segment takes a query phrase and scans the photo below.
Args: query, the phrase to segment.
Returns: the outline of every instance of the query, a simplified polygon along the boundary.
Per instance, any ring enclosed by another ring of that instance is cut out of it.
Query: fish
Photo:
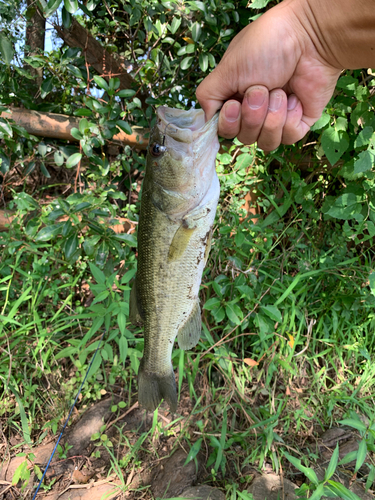
[[[157,122],[150,135],[145,172],[142,186],[140,215],[138,227],[138,244],[137,273],[130,293],[129,312],[130,322],[144,326],[144,349],[138,372],[138,399],[140,406],[148,411],[154,411],[164,398],[173,414],[177,409],[177,391],[171,358],[176,336],[180,349],[187,350],[192,348],[198,343],[201,333],[201,314],[198,296],[203,272],[211,246],[212,232],[220,191],[219,181],[215,168],[216,155],[219,149],[218,132],[218,113],[206,123],[203,109],[183,110],[162,106],[157,109]]]

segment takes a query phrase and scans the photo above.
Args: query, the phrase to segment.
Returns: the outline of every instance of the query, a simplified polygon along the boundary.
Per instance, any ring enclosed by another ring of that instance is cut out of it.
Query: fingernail
[[[276,112],[277,111],[280,109],[282,102],[282,94],[277,92],[275,93],[271,93],[270,97],[269,106],[269,110]]]
[[[240,111],[241,107],[240,103],[235,101],[231,101],[233,102],[226,103],[224,106],[224,113],[225,117],[228,122],[233,122],[237,121],[240,115]]]
[[[258,109],[262,106],[265,101],[266,97],[266,92],[260,89],[251,89],[246,95],[246,99],[248,104],[250,108],[254,109]]]
[[[296,95],[291,95],[288,97],[287,104],[287,110],[293,110],[296,106],[298,102],[298,97],[297,99]]]

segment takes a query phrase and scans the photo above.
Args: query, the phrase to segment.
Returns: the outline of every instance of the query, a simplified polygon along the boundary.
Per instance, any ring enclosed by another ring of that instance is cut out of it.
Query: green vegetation
[[[196,460],[199,452],[205,450],[208,483],[222,488],[230,499],[248,499],[253,468],[297,475],[302,498],[339,495],[343,498],[356,498],[331,478],[340,461],[335,450],[322,481],[315,476],[316,437],[331,426],[346,425],[359,431],[359,449],[340,462],[355,461],[354,472],[362,476],[367,488],[372,487],[375,471],[373,460],[375,429],[373,398],[375,379],[375,283],[373,238],[375,234],[375,155],[374,74],[366,70],[343,73],[331,102],[308,136],[295,146],[281,147],[267,155],[253,146],[224,142],[216,163],[222,190],[211,254],[202,282],[203,332],[199,345],[189,353],[174,349],[173,362],[178,374],[179,393],[191,396],[191,418],[176,417],[167,427],[160,428],[157,411],[150,431],[142,433],[123,456],[118,452],[128,439],[125,434],[115,445],[107,436],[105,427],[94,439],[111,453],[111,470],[127,487],[123,471],[157,458],[153,443],[167,432],[189,451],[188,460]],[[74,19],[130,68],[131,88],[123,88],[119,76],[107,78],[88,65],[81,50],[56,43],[50,51],[25,55],[24,26],[33,21],[36,9],[13,0],[0,4],[0,113],[15,107],[75,116],[80,125],[71,131],[76,142],[36,137],[4,115],[0,119],[0,177],[1,209],[13,210],[15,217],[8,229],[0,233],[0,413],[4,460],[24,450],[33,464],[32,448],[58,433],[104,329],[106,333],[78,404],[79,411],[121,386],[124,400],[112,410],[117,414],[135,404],[137,393],[136,377],[143,345],[142,332],[128,323],[130,287],[136,268],[136,235],[112,231],[118,217],[125,217],[133,228],[138,221],[140,184],[144,167],[144,151],[121,144],[113,154],[113,136],[121,130],[130,133],[133,126],[153,127],[155,106],[190,107],[197,85],[219,61],[234,34],[275,2],[265,0],[222,2],[132,0],[128,2],[91,0],[84,5],[74,0],[40,0],[39,6],[50,23],[66,31]],[[247,213],[243,205],[246,193],[256,199],[257,215]],[[31,472],[23,465],[13,482],[21,480],[19,496]],[[17,445],[10,444],[12,436],[18,436]]]

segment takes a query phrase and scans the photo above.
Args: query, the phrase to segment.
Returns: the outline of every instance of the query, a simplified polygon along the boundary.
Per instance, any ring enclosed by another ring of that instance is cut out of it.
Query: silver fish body
[[[142,191],[141,208],[138,232],[138,268],[130,299],[130,318],[134,323],[144,323],[144,351],[138,374],[138,398],[141,406],[150,411],[154,411],[163,397],[174,413],[177,407],[177,395],[171,357],[176,336],[181,349],[190,349],[198,343],[201,332],[201,316],[198,295],[202,274],[210,248],[212,231],[220,189],[215,167],[215,160],[219,145],[217,135],[218,115],[205,124],[204,111],[191,109],[186,111],[160,106],[157,111],[157,123],[151,134]]]

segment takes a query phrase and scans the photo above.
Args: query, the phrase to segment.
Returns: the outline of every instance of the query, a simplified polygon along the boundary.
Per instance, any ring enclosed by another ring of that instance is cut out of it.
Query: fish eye
[[[150,152],[152,156],[157,157],[161,156],[166,150],[166,147],[157,143],[153,143],[150,148]]]

